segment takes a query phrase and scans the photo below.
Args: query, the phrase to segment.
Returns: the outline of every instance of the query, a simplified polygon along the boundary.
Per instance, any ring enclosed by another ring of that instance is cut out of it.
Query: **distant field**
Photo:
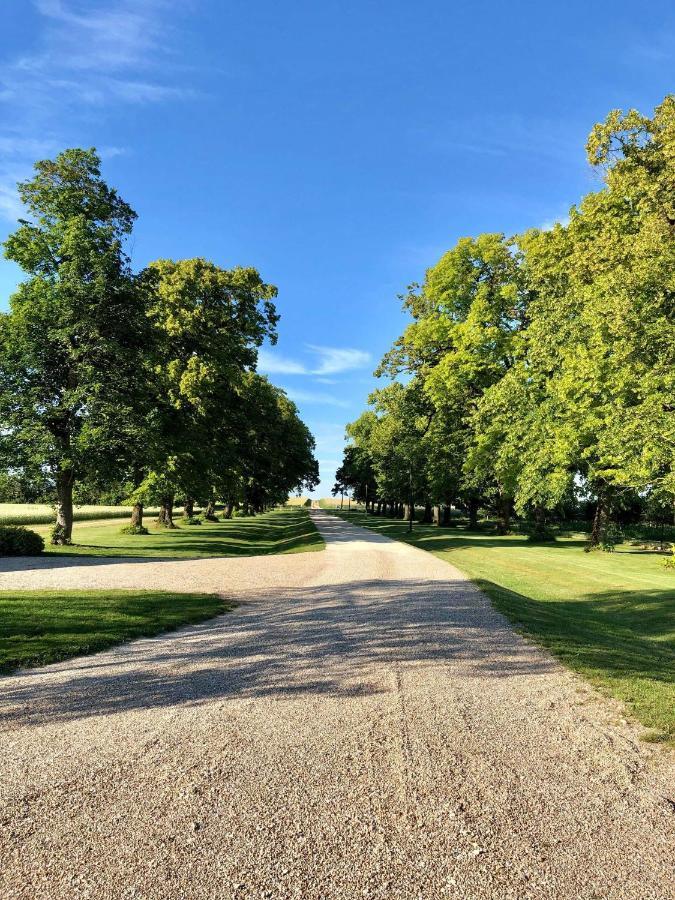
[[[341,509],[341,502],[339,497],[330,497],[328,498],[323,498],[319,500],[319,506],[324,509]],[[342,508],[346,509],[350,507],[354,510],[359,509],[363,509],[363,505],[353,501],[350,502],[346,497],[344,499]]]
[[[311,505],[311,500],[307,497],[289,497],[285,504],[288,506],[298,506],[302,507]]]
[[[51,524],[55,519],[55,512],[52,506],[48,504],[18,504],[0,503],[0,525],[17,524],[21,525],[42,524]],[[75,521],[87,521],[116,518],[128,518],[131,514],[131,508],[127,506],[116,506],[84,505],[75,507],[74,516]],[[150,516],[158,514],[158,508],[146,508],[145,514]],[[179,515],[182,513],[182,508],[176,508],[175,513]]]

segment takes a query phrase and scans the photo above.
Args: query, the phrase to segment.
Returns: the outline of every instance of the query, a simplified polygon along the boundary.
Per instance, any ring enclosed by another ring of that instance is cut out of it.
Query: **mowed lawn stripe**
[[[187,525],[177,518],[175,530],[157,526],[150,516],[143,521],[150,531],[148,535],[120,535],[120,522],[75,524],[73,534],[73,544],[68,546],[46,546],[46,553],[110,557],[175,558],[202,558],[222,556],[245,556],[316,551],[324,549],[325,545],[305,508],[294,507],[277,509],[252,517],[239,517],[224,521],[212,522],[203,521],[201,525]],[[49,527],[43,526],[33,528],[48,540]]]

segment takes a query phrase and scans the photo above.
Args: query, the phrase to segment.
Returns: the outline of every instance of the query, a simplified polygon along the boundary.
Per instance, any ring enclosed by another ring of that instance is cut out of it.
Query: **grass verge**
[[[0,672],[6,673],[19,668],[42,665],[84,654],[92,653],[138,637],[146,637],[211,618],[233,607],[216,595],[176,593],[153,591],[94,590],[90,591],[0,591]]]
[[[186,525],[176,518],[177,529],[169,530],[156,526],[151,517],[146,517],[145,523],[151,532],[147,535],[123,535],[119,533],[121,522],[74,524],[72,545],[61,547],[46,545],[46,553],[56,555],[67,554],[106,557],[197,558],[224,556],[244,556],[291,553],[323,550],[325,546],[306,509],[298,507],[275,510],[253,517],[214,522],[203,521],[201,525]],[[48,540],[49,527],[33,528]]]
[[[621,544],[614,553],[584,553],[584,540],[572,537],[549,544],[531,544],[522,536],[499,537],[493,534],[415,524],[412,536],[407,533],[407,524],[399,520],[367,516],[362,511],[341,517],[428,551],[461,569],[489,596],[495,606],[521,631],[606,693],[624,702],[642,724],[654,730],[650,739],[675,742],[675,572],[662,567],[661,556]]]

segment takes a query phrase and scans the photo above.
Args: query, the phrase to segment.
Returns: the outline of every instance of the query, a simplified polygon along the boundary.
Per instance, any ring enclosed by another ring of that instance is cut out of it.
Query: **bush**
[[[533,543],[554,542],[556,539],[556,532],[551,526],[544,524],[532,524],[525,529],[528,541]]]
[[[616,544],[622,543],[624,539],[624,535],[620,527],[614,523],[609,522],[606,526],[603,531],[601,543],[603,552],[613,552],[615,548]]]
[[[667,569],[671,569],[675,570],[675,557],[670,556],[663,558],[662,563],[663,567]]]
[[[148,530],[145,526],[133,525],[130,524],[120,528],[119,533],[123,535],[145,535],[150,534]]]
[[[181,522],[186,525],[201,525],[202,523],[201,518],[194,516],[182,516]]]
[[[71,544],[71,540],[66,538],[66,531],[63,525],[56,523],[50,530],[50,543],[53,545],[67,545]]]
[[[21,526],[0,526],[0,556],[32,556],[41,554],[44,549],[44,540],[40,535]]]

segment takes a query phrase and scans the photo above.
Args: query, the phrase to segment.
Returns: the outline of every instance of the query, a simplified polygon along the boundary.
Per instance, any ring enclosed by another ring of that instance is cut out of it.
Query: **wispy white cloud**
[[[325,378],[321,376],[334,375],[363,368],[371,364],[371,355],[364,351],[352,348],[339,348],[310,344],[306,344],[305,348],[314,359],[313,363],[308,364],[264,349],[259,352],[258,366],[260,370],[272,374],[284,374],[318,376],[315,380],[328,384],[335,383],[334,379]]]
[[[313,370],[313,374],[320,375],[330,375],[362,368],[368,365],[371,359],[370,354],[364,351],[350,348],[337,348],[308,344],[307,348],[319,358],[319,366]]]
[[[293,388],[284,388],[285,392],[294,402],[344,408],[348,408],[350,404],[343,399],[327,393],[310,391]]]
[[[12,123],[12,128],[0,133],[0,216],[12,219],[21,211],[15,188],[16,181],[27,177],[35,160],[55,153],[67,146],[82,145],[81,126],[89,124],[93,110],[98,118],[120,108],[178,100],[194,95],[189,86],[176,80],[172,25],[179,4],[174,0],[93,0],[32,0],[39,15],[36,48],[33,52],[0,61],[0,114],[3,120]],[[125,151],[121,148],[105,148],[101,155],[109,158]]]
[[[309,372],[302,363],[276,353],[273,353],[263,348],[259,351],[258,358],[258,367],[260,370],[270,374],[292,374],[305,375]]]

